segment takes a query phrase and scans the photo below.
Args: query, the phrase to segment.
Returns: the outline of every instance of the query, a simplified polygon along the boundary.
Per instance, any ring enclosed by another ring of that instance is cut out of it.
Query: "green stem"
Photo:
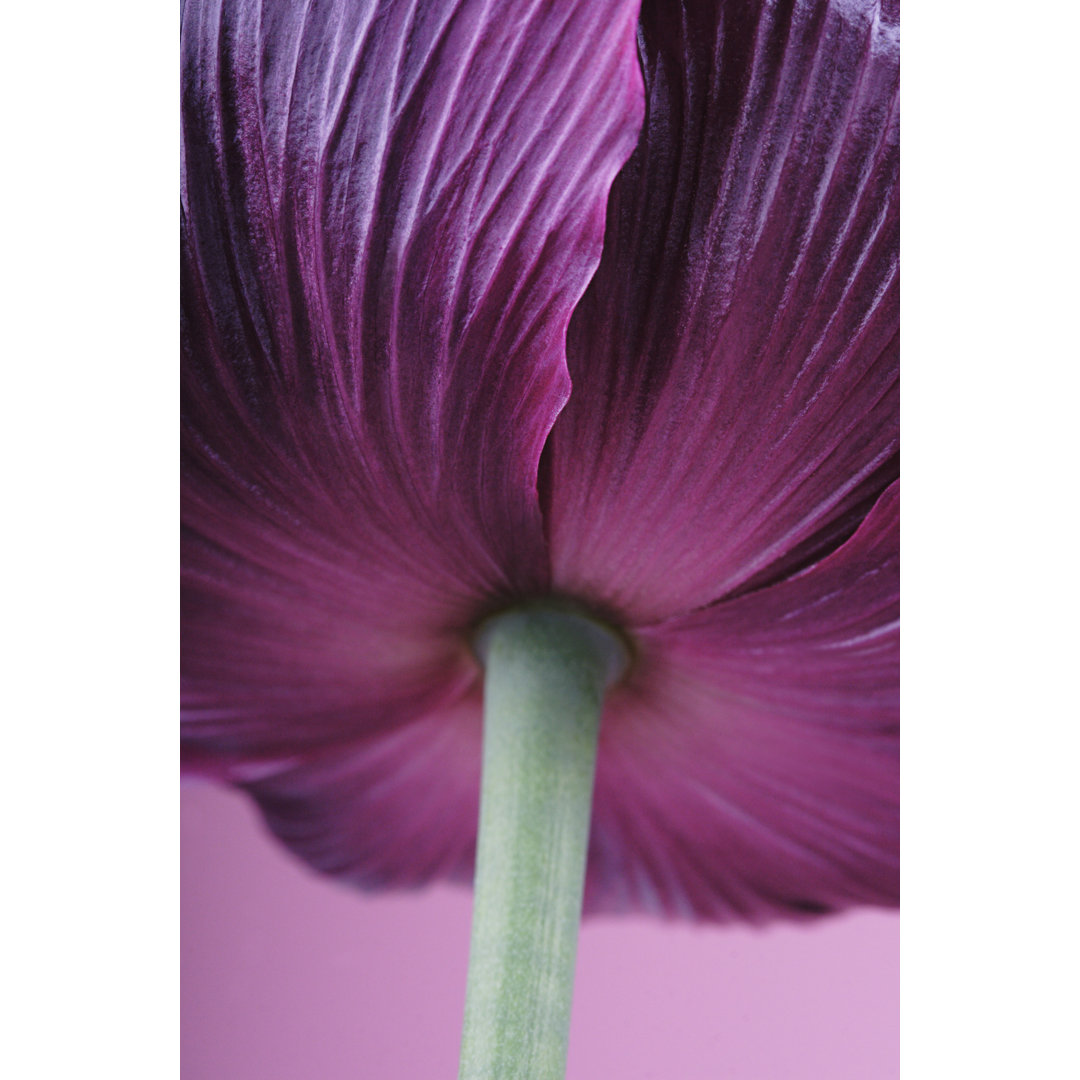
[[[561,1080],[565,1071],[576,946],[581,910],[600,714],[605,690],[626,665],[626,650],[613,630],[566,610],[536,607],[513,610],[486,622],[476,644],[485,664],[483,766],[472,935],[459,1080]]]

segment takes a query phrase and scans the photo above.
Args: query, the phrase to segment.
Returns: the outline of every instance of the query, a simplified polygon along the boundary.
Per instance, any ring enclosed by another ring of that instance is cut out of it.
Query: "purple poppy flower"
[[[718,920],[795,916],[898,900],[898,222],[897,11],[887,0],[696,0],[638,5],[632,0],[289,3],[284,0],[188,0],[183,13],[183,746],[186,765],[246,788],[282,842],[319,870],[374,888],[472,876],[480,780],[482,672],[471,649],[475,628],[491,612],[546,595],[569,599],[621,630],[634,652],[628,675],[607,695],[601,727],[585,896],[585,910],[641,909]]]

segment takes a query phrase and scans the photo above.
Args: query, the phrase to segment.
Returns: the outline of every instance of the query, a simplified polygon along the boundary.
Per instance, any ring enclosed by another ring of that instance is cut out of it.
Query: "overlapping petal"
[[[894,11],[870,0],[772,2],[689,0],[682,4],[646,2],[641,19],[648,116],[640,146],[612,190],[602,264],[571,325],[568,353],[574,391],[551,436],[546,495],[556,585],[638,623],[654,621],[778,579],[833,548],[849,534],[898,471],[898,204],[897,25]]]
[[[860,903],[892,906],[898,899],[898,539],[899,483],[889,488],[853,537],[826,559],[791,580],[640,631],[633,674],[605,706],[598,760],[585,906],[587,912],[632,910],[719,921],[808,916]],[[303,758],[247,783],[276,836],[314,867],[365,886],[416,885],[438,878],[470,880],[475,847],[481,751],[481,699],[473,690],[451,707],[438,708],[397,729]]]
[[[548,431],[569,390],[564,351],[567,322],[600,256],[607,189],[634,144],[642,113],[633,0],[545,0],[292,3],[288,0],[188,0],[183,11],[182,347],[183,351],[183,649],[188,759],[209,768],[278,759],[421,714],[458,695],[476,672],[456,631],[499,598],[545,588],[548,566],[536,489],[537,464]]]
[[[467,627],[497,604],[554,590],[616,618],[637,644],[632,676],[611,695],[602,725],[586,910],[651,909],[711,919],[760,919],[897,899],[897,150],[895,10],[864,0],[647,2],[640,38],[647,93],[646,132],[607,200],[642,118],[633,3],[626,0],[381,0],[296,4],[283,0],[188,0],[184,10],[184,169],[182,202],[184,539],[183,643],[186,762],[248,788],[278,837],[316,868],[372,887],[470,875],[475,839],[480,757],[479,669],[468,650]]]
[[[852,538],[825,560],[782,583],[646,629],[637,634],[640,650],[632,680],[614,694],[605,712],[598,765],[586,906],[595,909],[638,908],[716,920],[814,914],[858,903],[892,905],[898,901],[899,481],[888,489]]]

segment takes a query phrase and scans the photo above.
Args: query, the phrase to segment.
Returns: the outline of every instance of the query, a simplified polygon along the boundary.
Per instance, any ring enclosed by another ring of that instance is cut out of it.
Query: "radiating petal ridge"
[[[471,617],[499,599],[546,588],[549,572],[536,489],[537,462],[552,421],[568,395],[564,331],[600,255],[608,186],[634,145],[642,110],[635,3],[524,0],[294,3],[289,0],[187,0],[182,19],[183,676],[186,708],[185,751],[191,761],[286,758],[291,750],[364,735],[452,699],[476,672],[459,637]]]
[[[638,623],[652,622],[781,577],[842,541],[898,472],[898,198],[897,29],[895,18],[871,0],[808,0],[780,3],[687,0],[684,4],[645,3],[641,19],[648,114],[639,147],[613,186],[602,263],[571,324],[568,356],[574,392],[550,439],[546,494],[556,586]]]
[[[675,916],[756,921],[821,913],[858,904],[893,906],[899,899],[899,695],[899,482],[888,489],[852,538],[828,558],[783,582],[648,628],[638,634],[639,654],[632,681],[615,692],[604,714],[598,767],[587,904],[592,910],[645,908]]]

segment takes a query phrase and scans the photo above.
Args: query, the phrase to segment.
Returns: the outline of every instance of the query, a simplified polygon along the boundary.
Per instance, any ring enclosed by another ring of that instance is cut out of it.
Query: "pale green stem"
[[[618,635],[595,621],[563,609],[534,607],[512,610],[486,622],[476,645],[485,665],[483,767],[474,906],[460,1080],[562,1080],[565,1073],[576,947],[581,910],[600,715],[604,692],[626,665],[627,653]]]

